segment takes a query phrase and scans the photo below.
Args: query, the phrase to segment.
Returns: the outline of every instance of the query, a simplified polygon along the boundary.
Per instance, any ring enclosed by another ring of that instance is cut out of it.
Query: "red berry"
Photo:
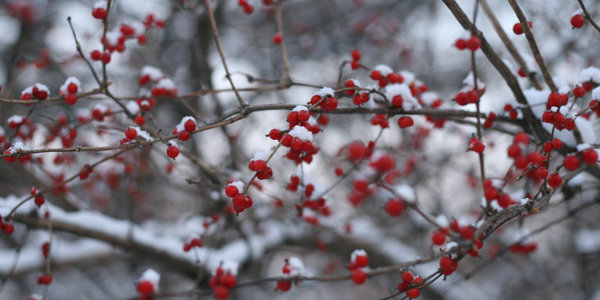
[[[412,273],[408,271],[404,271],[402,274],[402,278],[403,282],[407,283],[411,283],[413,281],[414,277]]]
[[[140,126],[144,124],[145,122],[146,121],[144,116],[142,115],[137,115],[134,120],[136,123],[136,124],[140,125]]]
[[[366,281],[366,277],[367,279],[366,273],[361,270],[354,270],[352,273],[352,280],[354,283],[359,285],[364,283]]]
[[[368,256],[362,255],[356,255],[355,259],[355,263],[357,267],[366,267],[368,264]]]
[[[67,94],[64,99],[66,104],[69,105],[73,105],[77,102],[78,98],[77,98],[76,94]]]
[[[225,190],[226,195],[231,198],[238,194],[239,192],[238,188],[236,186],[232,185],[228,185]]]
[[[154,293],[154,287],[152,283],[150,281],[146,280],[141,280],[143,281],[138,282],[137,286],[137,290],[140,295],[149,295]]]
[[[461,39],[457,39],[455,43],[455,47],[460,50],[463,50],[467,48],[467,41],[465,39],[459,38]]]
[[[224,299],[228,298],[229,294],[229,289],[226,287],[222,285],[218,285],[213,289],[215,297],[215,298],[220,299]]]
[[[179,150],[176,146],[172,146],[172,145],[167,148],[167,153],[168,157],[173,158],[177,157],[179,154]]]
[[[45,201],[45,197],[41,194],[39,194],[35,196],[34,201],[36,205],[36,206],[41,207],[41,205],[43,205]]]
[[[291,281],[277,281],[277,282],[276,286],[278,290],[285,292],[291,289]]]
[[[404,209],[404,202],[398,199],[389,199],[387,203],[386,204],[385,209],[389,216],[396,217],[401,215]]]
[[[7,235],[11,235],[14,231],[14,224],[10,223],[5,223],[7,224],[3,224],[2,228],[5,234]]]
[[[578,157],[574,155],[570,155],[566,157],[565,158],[563,164],[565,168],[566,169],[570,171],[576,170],[579,166],[580,165],[580,161]]]
[[[361,159],[365,156],[367,150],[362,142],[358,141],[356,141],[351,143],[348,147],[348,158],[353,161],[357,161]]]
[[[417,288],[413,288],[407,291],[406,292],[407,297],[413,299],[419,297],[420,293],[420,290]]]
[[[588,164],[589,165],[593,165],[597,163],[598,159],[598,154],[596,150],[592,148],[583,151],[582,156],[584,163]]]
[[[78,89],[78,86],[74,83],[70,83],[67,87],[67,89],[68,93],[73,94],[77,93]]]
[[[563,142],[559,139],[556,138],[552,140],[551,144],[553,149],[559,149],[563,146]]]
[[[584,25],[585,19],[583,15],[579,14],[576,14],[572,16],[570,22],[572,26],[576,28],[580,28]]]
[[[353,60],[356,61],[360,60],[361,56],[361,53],[357,50],[356,49],[352,51],[351,54]]]
[[[184,124],[184,126],[185,130],[189,132],[193,132],[196,128],[196,122],[192,120],[187,120]]]
[[[131,127],[129,127],[125,132],[126,137],[131,140],[135,139],[137,136],[137,130]]]
[[[576,86],[573,91],[574,96],[577,97],[582,97],[584,96],[586,92],[584,87],[580,86]]]
[[[406,128],[410,127],[414,125],[414,122],[412,118],[408,116],[403,116],[398,119],[398,124],[400,128]]]
[[[101,59],[102,63],[105,64],[106,64],[110,63],[111,59],[111,53],[107,51],[103,53],[102,52]]]
[[[552,173],[548,178],[548,185],[552,187],[553,188],[559,188],[562,183],[562,177],[557,173]]]
[[[282,34],[278,33],[273,36],[273,43],[278,44],[279,44],[283,41],[283,37]]]
[[[237,280],[235,276],[231,274],[226,274],[228,275],[223,276],[221,280],[221,283],[226,286],[226,287],[231,288],[235,287],[237,283]]]
[[[446,235],[444,232],[440,231],[437,231],[433,233],[432,238],[432,243],[435,245],[439,246],[444,244],[446,240]]]
[[[97,19],[103,19],[106,17],[107,13],[105,9],[100,7],[98,8],[93,9],[92,14],[93,17]]]
[[[515,23],[513,26],[513,32],[518,35],[521,35],[523,33],[523,29],[520,23]]]
[[[548,175],[548,170],[545,168],[541,167],[537,169],[535,174],[538,178],[543,180],[544,178],[545,180]]]
[[[479,49],[481,45],[481,43],[480,39],[476,36],[472,36],[467,42],[467,49],[468,47],[471,51],[475,51]]]
[[[90,58],[95,61],[96,61],[100,60],[102,55],[100,51],[98,50],[93,50],[90,54]]]
[[[392,98],[392,105],[395,107],[402,107],[403,101],[403,97],[401,95],[397,95]]]
[[[179,140],[183,141],[187,141],[191,136],[190,132],[186,131],[182,131],[180,132],[179,132],[178,136]]]

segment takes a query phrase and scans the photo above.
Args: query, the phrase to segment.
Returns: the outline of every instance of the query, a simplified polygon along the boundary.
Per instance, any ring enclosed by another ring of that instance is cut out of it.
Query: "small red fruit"
[[[172,146],[172,145],[167,148],[167,153],[168,157],[175,159],[179,154],[179,150],[176,146]]]
[[[570,21],[571,25],[575,28],[580,28],[584,25],[585,21],[585,19],[583,15],[579,14],[576,14],[572,16]]]
[[[361,270],[354,270],[352,273],[352,280],[354,283],[359,285],[364,283],[366,281],[366,277],[367,279],[366,273]]]

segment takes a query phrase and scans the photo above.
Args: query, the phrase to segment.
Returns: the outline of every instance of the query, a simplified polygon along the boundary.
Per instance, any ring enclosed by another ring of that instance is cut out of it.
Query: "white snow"
[[[596,68],[597,67],[590,66],[590,67],[583,69],[580,73],[580,81],[582,82],[586,82],[591,81],[595,83],[600,83],[600,69]]]
[[[261,160],[266,162],[268,158],[269,154],[262,150],[256,152],[251,160],[252,161]]]
[[[388,66],[384,64],[379,64],[374,67],[374,70],[378,70],[384,78],[385,77],[389,74],[394,72],[393,71],[389,66]]]
[[[433,102],[441,98],[434,92],[429,91],[422,93],[421,96],[420,95],[422,102],[427,105],[429,105],[433,104]]]
[[[385,87],[384,93],[390,102],[394,96],[398,95],[402,96],[403,100],[403,104],[402,106],[404,110],[410,110],[416,108],[420,108],[420,105],[415,97],[413,97],[411,92],[409,86],[405,84],[390,84]]]
[[[242,192],[244,187],[244,183],[240,181],[234,181],[227,185],[230,186],[235,186],[237,189],[239,194],[240,193]]]
[[[107,7],[107,2],[103,0],[101,1],[99,1],[95,3],[93,7],[94,7],[94,9],[98,8],[102,8],[106,9]]]
[[[306,106],[302,106],[300,105],[293,108],[295,109],[292,109],[292,113],[293,112],[308,111],[308,108]]]
[[[33,86],[30,86],[26,88],[21,92],[21,96],[25,95],[26,94],[32,94]]]
[[[18,115],[13,115],[7,119],[7,123],[9,123],[22,124],[25,120],[26,119],[22,116]]]
[[[77,77],[70,76],[72,77],[68,77],[64,83],[60,87],[60,92],[65,95],[69,94],[68,91],[68,86],[72,83],[74,83],[78,88],[79,89],[81,85],[81,83]]]
[[[367,252],[363,249],[355,249],[351,254],[351,260],[352,262],[356,261],[356,257],[359,256],[367,256]]]
[[[160,88],[164,88],[168,90],[174,90],[176,87],[172,80],[167,78],[163,78],[159,80],[156,86],[156,87]]]
[[[155,67],[148,65],[147,65],[143,67],[141,71],[141,75],[142,77],[148,75],[152,81],[157,81],[163,77],[163,74],[161,70]]]
[[[313,96],[316,95],[318,95],[322,97],[331,96],[333,96],[335,93],[333,89],[328,87],[323,87],[323,88],[313,94]]]
[[[574,239],[575,245],[577,249],[580,253],[591,253],[596,252],[600,250],[600,230],[596,229],[594,230],[585,228],[580,230],[575,234]]]
[[[106,40],[107,44],[114,47],[118,45],[119,43],[119,39],[122,35],[123,34],[119,31],[111,31],[106,33]]]
[[[235,276],[236,275],[237,275],[239,267],[239,262],[230,260],[228,260],[223,262],[221,268],[227,273],[229,273]]]
[[[154,270],[150,268],[149,267],[142,275],[139,279],[139,281],[148,281],[152,284],[154,288],[154,292],[158,292],[160,277],[161,277],[159,273]]]
[[[303,141],[312,141],[313,137],[313,134],[309,130],[302,126],[296,126],[291,130],[287,133],[293,137],[296,137]]]
[[[399,72],[399,74],[404,78],[403,83],[410,84],[416,81],[416,76],[411,72],[404,70],[402,71]]]
[[[591,95],[592,99],[596,100],[600,100],[600,86],[595,88],[592,91]]]
[[[177,125],[175,129],[176,129],[177,132],[180,132],[185,131],[185,124],[188,120],[192,120],[193,122],[197,124],[197,122],[195,118],[191,116],[186,116],[181,119],[181,120]]]
[[[139,113],[140,109],[140,107],[136,101],[129,101],[125,103],[125,105],[127,109],[130,113],[134,115]]]
[[[409,203],[415,203],[417,199],[416,198],[415,189],[407,184],[400,184],[395,186],[394,185],[394,190],[396,194],[397,194],[405,201]]]
[[[137,136],[141,137],[145,140],[151,140],[153,139],[149,133],[143,130],[140,127],[136,126],[131,127],[134,128],[136,130],[137,134]]]

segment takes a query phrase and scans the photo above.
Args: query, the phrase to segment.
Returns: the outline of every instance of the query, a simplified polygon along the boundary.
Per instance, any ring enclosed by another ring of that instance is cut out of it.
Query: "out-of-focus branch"
[[[219,54],[224,68],[226,73],[226,77],[230,83],[238,101],[241,106],[245,106],[246,103],[241,96],[235,86],[232,80],[231,76],[223,51],[221,44],[216,22],[212,8],[209,0],[205,0],[204,2],[206,6],[210,22],[214,37],[217,48]]]
[[[600,32],[600,27],[593,19],[590,13],[589,13],[582,0],[577,0],[584,14],[584,16],[597,31]]]
[[[494,28],[496,32],[507,49],[513,58],[517,63],[522,70],[527,74],[532,84],[537,90],[541,90],[543,88],[534,73],[530,72],[524,60],[498,21],[493,11],[490,7],[486,0],[480,0],[483,9]]]
[[[557,92],[558,88],[554,82],[540,52],[532,32],[528,25],[527,20],[521,9],[515,0],[508,0],[510,4],[518,18],[522,27],[533,55],[541,71],[545,81],[547,85],[548,85],[552,92]]]

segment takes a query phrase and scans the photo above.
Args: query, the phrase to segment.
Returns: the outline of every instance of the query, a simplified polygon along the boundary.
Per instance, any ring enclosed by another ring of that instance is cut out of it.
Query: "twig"
[[[548,85],[552,92],[558,91],[558,89],[554,82],[546,65],[543,59],[532,32],[529,27],[526,19],[521,9],[515,0],[508,0],[510,4],[518,18],[522,27],[533,55],[541,71],[545,81],[547,85]]]
[[[217,25],[215,20],[212,8],[209,0],[204,0],[207,10],[211,26],[216,44],[217,48],[219,54],[224,68],[226,73],[226,77],[230,83],[231,86],[239,102],[240,106],[245,106],[247,105],[239,93],[234,84],[231,78],[231,74],[227,65],[220,41],[219,34],[217,29]]]
[[[76,49],[77,51],[88,66],[94,78],[100,87],[101,89],[102,87],[102,83],[99,78],[96,72],[91,63],[87,58],[82,51],[82,49],[80,44],[78,40],[73,26],[71,20],[71,16],[67,17],[67,18],[74,40],[76,44]]]
[[[600,27],[593,19],[591,15],[586,8],[582,0],[577,0],[584,14],[585,19],[587,19],[592,26],[599,32],[600,32]]]

